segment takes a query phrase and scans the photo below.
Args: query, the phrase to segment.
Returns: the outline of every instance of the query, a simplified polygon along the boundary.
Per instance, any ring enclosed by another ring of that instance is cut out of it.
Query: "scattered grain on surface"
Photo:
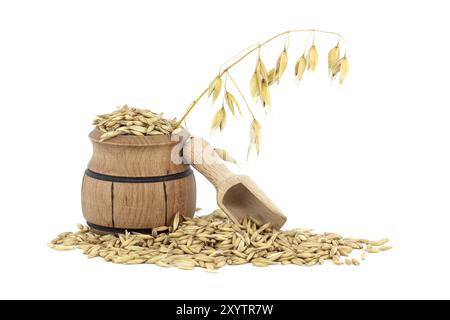
[[[236,265],[251,264],[258,267],[265,267],[278,264],[283,265],[311,266],[322,265],[328,260],[337,265],[360,265],[360,261],[350,256],[359,250],[362,261],[366,260],[368,253],[376,253],[393,249],[385,245],[389,240],[372,241],[361,239],[347,238],[335,233],[317,234],[310,230],[298,229],[282,231],[273,229],[269,224],[262,225],[250,218],[246,218],[239,224],[231,222],[221,210],[217,210],[209,215],[192,218],[186,218],[176,215],[170,226],[155,228],[151,234],[126,233],[117,235],[102,235],[92,232],[87,226],[77,225],[78,231],[62,233],[49,243],[49,247],[57,251],[81,250],[90,258],[100,257],[109,262],[128,265],[145,264],[153,264],[163,267],[176,267],[183,270],[190,270],[198,267],[212,272],[226,265]],[[347,257],[342,263],[341,256]]]

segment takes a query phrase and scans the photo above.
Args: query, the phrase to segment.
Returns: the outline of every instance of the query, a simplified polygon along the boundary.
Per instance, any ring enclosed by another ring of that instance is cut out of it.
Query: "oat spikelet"
[[[349,63],[345,55],[340,61],[340,72],[339,83],[342,85],[346,78],[347,78],[349,70]]]
[[[267,107],[270,111],[271,107],[271,102],[269,86],[264,80],[261,85],[261,99],[263,106],[264,107],[266,108]]]
[[[224,129],[226,121],[226,112],[224,107],[222,107],[215,115],[213,119],[211,128],[214,130],[220,128],[221,132]]]
[[[329,75],[331,78],[333,68],[336,64],[338,61],[340,57],[340,51],[339,44],[338,44],[328,52],[328,69]]]
[[[259,56],[257,63],[256,70],[257,76],[262,80],[260,81],[265,80],[267,83],[268,81],[268,75],[267,70],[265,66],[265,65],[260,57]]]
[[[318,63],[318,51],[314,43],[309,50],[308,53],[308,67],[307,65],[308,70],[315,71],[317,67]]]
[[[242,117],[242,111],[237,101],[237,100],[231,93],[227,92],[226,91],[225,98],[226,103],[234,117],[236,115],[235,112],[236,109]]]
[[[297,82],[299,82],[302,78],[304,73],[307,66],[307,61],[304,55],[302,55],[298,60],[295,67],[295,77]]]
[[[286,50],[285,48],[281,54],[280,54],[278,58],[277,63],[275,70],[275,77],[274,82],[275,80],[278,84],[280,82],[281,78],[285,71],[287,66],[288,60],[288,55]]]
[[[262,135],[261,137],[261,127],[259,123],[256,119],[254,119],[251,124],[250,129],[250,140],[248,152],[248,156],[247,157],[249,156],[252,149],[255,148],[258,156],[260,152],[261,142]]]
[[[263,62],[259,56],[257,63],[255,72],[257,77],[258,87],[260,95],[262,92],[262,87],[264,81],[267,85],[269,83],[269,79],[267,70],[264,63]]]
[[[254,103],[256,102],[260,94],[258,77],[256,71],[255,72],[252,76],[250,83],[250,85],[251,95]]]
[[[272,69],[268,71],[268,78],[269,82],[268,83],[270,87],[273,83],[274,85],[275,80],[276,80],[275,76],[276,72],[276,68],[272,68]]]
[[[330,76],[333,81],[339,73],[340,72],[342,59],[341,59],[339,60],[338,60],[331,70],[331,72]]]
[[[222,84],[223,84],[222,80],[218,75],[210,84],[208,90],[208,96],[212,96],[213,101],[211,102],[213,103],[215,102],[220,94],[222,88]]]
[[[238,165],[238,161],[233,157],[229,154],[229,152],[223,149],[217,148],[215,149],[214,149],[218,156],[223,160],[227,162],[234,163],[232,164]]]

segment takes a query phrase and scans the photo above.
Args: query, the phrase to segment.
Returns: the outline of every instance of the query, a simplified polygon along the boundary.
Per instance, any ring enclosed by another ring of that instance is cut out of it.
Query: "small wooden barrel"
[[[126,230],[146,233],[156,227],[169,225],[178,211],[182,216],[193,217],[196,206],[196,189],[195,178],[190,167],[184,164],[174,164],[171,160],[172,151],[178,142],[172,141],[169,135],[153,136],[119,136],[107,141],[100,142],[101,133],[95,129],[89,136],[93,144],[93,156],[84,175],[82,187],[82,208],[84,216],[89,226],[96,231],[110,233],[121,233]]]

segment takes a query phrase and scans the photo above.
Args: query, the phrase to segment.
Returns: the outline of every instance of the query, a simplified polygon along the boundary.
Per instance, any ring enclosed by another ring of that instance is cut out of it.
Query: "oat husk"
[[[324,264],[328,260],[337,265],[348,265],[359,266],[361,262],[350,255],[363,252],[365,261],[367,253],[375,252],[376,244],[382,246],[377,252],[392,249],[384,245],[388,240],[373,241],[344,237],[334,233],[317,234],[310,230],[300,229],[281,231],[273,229],[270,224],[261,225],[252,219],[244,219],[240,224],[232,223],[220,209],[209,215],[193,218],[186,218],[176,215],[171,226],[155,228],[151,234],[128,233],[117,235],[98,235],[85,226],[78,225],[79,231],[62,233],[48,245],[58,251],[81,249],[88,258],[102,257],[105,261],[121,264],[154,264],[161,267],[174,267],[184,270],[190,270],[197,267],[212,271],[227,265],[251,264],[258,267],[265,267],[273,265],[285,265],[312,266]]]
[[[127,105],[126,105],[111,113],[97,116],[93,123],[98,130],[102,132],[101,141],[108,140],[120,135],[150,136],[163,135],[168,135],[174,132],[177,124],[176,119],[169,120],[164,118],[162,112],[161,114],[157,114],[147,109],[132,108]]]
[[[329,75],[331,78],[333,68],[334,68],[336,64],[339,60],[340,56],[340,51],[339,44],[338,44],[330,50],[328,54],[328,67]]]
[[[310,48],[308,52],[307,67],[307,69],[311,71],[315,71],[317,69],[318,61],[319,55],[318,57],[318,52],[317,48],[314,43]]]

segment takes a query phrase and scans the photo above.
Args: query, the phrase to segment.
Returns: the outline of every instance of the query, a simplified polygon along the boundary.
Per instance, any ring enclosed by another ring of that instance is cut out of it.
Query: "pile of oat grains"
[[[124,106],[109,114],[98,115],[93,123],[102,134],[101,141],[108,140],[121,135],[147,136],[168,135],[172,133],[176,130],[177,123],[176,119],[169,120],[164,118],[162,113],[157,114],[147,109],[134,108],[127,105]]]
[[[176,267],[180,269],[189,270],[198,267],[211,271],[218,269],[226,265],[240,265],[249,263],[255,266],[264,267],[277,264],[307,266],[323,265],[327,259],[336,265],[350,265],[359,266],[362,260],[366,260],[369,254],[390,250],[393,247],[387,246],[388,238],[377,241],[355,238],[347,238],[335,233],[316,234],[312,230],[296,229],[285,231],[273,230],[269,224],[262,225],[251,218],[245,219],[240,224],[232,223],[220,209],[209,215],[192,218],[176,216],[171,226],[155,228],[151,234],[128,233],[116,235],[101,235],[94,233],[87,227],[82,225],[78,226],[79,231],[62,233],[48,245],[52,248],[61,251],[80,249],[90,258],[101,257],[106,261],[121,264],[154,264],[161,267]]]

